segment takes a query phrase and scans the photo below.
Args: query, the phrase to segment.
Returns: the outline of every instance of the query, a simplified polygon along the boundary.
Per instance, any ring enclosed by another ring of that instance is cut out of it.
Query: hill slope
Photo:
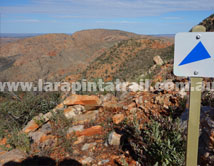
[[[164,59],[172,58],[173,47],[172,45],[173,43],[171,39],[163,38],[145,37],[141,39],[132,39],[120,42],[109,49],[105,52],[92,63],[88,67],[83,74],[84,77],[88,79],[99,78],[103,78],[107,80],[112,80],[113,78],[117,78],[129,80],[134,80],[138,77],[144,73],[149,70],[149,69],[153,64],[153,56],[160,56]]]
[[[89,30],[77,32],[72,35],[60,34],[50,34],[27,38],[10,43],[4,45],[0,47],[1,52],[0,57],[0,72],[1,70],[0,80],[7,81],[5,80],[14,81],[34,81],[40,79],[40,78],[48,80],[59,80],[67,75],[71,73],[75,74],[84,70],[88,64],[101,54],[106,49],[114,45],[116,42],[133,38],[139,38],[142,36],[131,33],[120,31],[114,30],[110,30],[98,29],[96,30]]]
[[[202,25],[206,27],[207,32],[213,32],[214,30],[214,14],[213,14],[207,18],[200,23],[200,25]]]
[[[203,20],[202,22],[197,25],[202,25],[206,27],[206,31],[209,32],[213,32],[214,30],[214,14],[211,15]],[[193,29],[189,30],[192,31],[192,30]]]

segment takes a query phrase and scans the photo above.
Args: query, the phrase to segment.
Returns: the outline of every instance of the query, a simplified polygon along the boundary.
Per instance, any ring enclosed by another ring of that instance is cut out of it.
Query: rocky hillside
[[[5,37],[1,37],[0,35],[0,46],[7,43],[12,42],[19,40],[19,38]]]
[[[185,147],[188,111],[185,111],[186,105],[186,99],[189,94],[183,91],[179,92],[175,91],[157,91],[151,86],[150,91],[140,92],[134,92],[130,89],[121,93],[116,96],[110,93],[103,95],[70,95],[61,97],[61,103],[56,97],[46,95],[41,97],[32,95],[26,97],[20,94],[7,100],[3,100],[0,104],[0,115],[1,119],[0,126],[0,165],[7,166],[12,165],[14,166],[19,165],[26,166],[30,165],[71,166],[69,165],[79,166],[84,165],[89,166],[93,165],[110,166],[128,166],[175,165],[184,166],[185,158],[186,145]],[[210,93],[203,94],[201,121],[201,132],[199,158],[199,164],[210,166],[214,164],[213,142],[214,138],[213,133],[213,108],[209,107],[203,107],[208,105],[208,97],[210,102],[210,106],[214,106],[214,100]],[[153,77],[154,81],[184,82],[189,80],[173,76],[171,72],[172,67],[171,63],[161,66],[158,74]],[[12,120],[16,125],[15,129],[11,123]],[[0,94],[4,98],[7,96]]]
[[[214,30],[214,14],[213,14],[207,18],[200,23],[200,25],[202,25],[206,27],[208,33],[209,32],[213,32]]]
[[[111,47],[116,43],[123,40],[127,40],[133,38],[141,38],[141,36],[131,33],[121,31],[113,30],[105,30],[99,29],[97,30],[90,30],[77,32],[72,35],[60,34],[50,34],[33,37],[20,40],[0,46],[1,53],[0,56],[0,68],[1,72],[0,79],[2,81],[8,80],[13,81],[33,81],[37,80],[41,78],[48,80],[58,80],[62,78],[71,73],[74,74],[80,73],[86,68],[88,64],[101,54],[107,49]]]
[[[156,56],[160,56],[164,60],[168,60],[173,58],[173,44],[172,39],[164,38],[145,37],[141,39],[132,39],[124,41],[119,42],[109,49],[107,50],[100,56],[91,63],[87,68],[83,74],[83,77],[89,79],[103,78],[105,80],[111,80],[115,78],[126,80],[131,80],[135,81],[146,72],[150,69],[150,67],[154,65],[153,58]]]

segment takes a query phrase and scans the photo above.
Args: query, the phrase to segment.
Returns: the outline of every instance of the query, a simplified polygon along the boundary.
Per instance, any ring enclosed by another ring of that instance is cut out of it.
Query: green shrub
[[[170,118],[165,119],[165,118],[156,119],[144,124],[143,129],[139,129],[139,123],[135,121],[131,126],[126,126],[125,130],[128,142],[131,148],[134,153],[132,153],[138,162],[144,165],[150,166],[154,165],[159,166],[166,166],[177,165],[181,166],[184,165],[185,157],[185,140],[183,132],[180,127],[178,120],[173,120]]]

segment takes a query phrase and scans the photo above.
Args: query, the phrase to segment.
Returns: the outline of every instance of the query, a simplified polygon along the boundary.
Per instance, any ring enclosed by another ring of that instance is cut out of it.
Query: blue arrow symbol
[[[186,57],[179,65],[180,66],[191,63],[198,61],[199,61],[206,59],[211,58],[210,54],[208,52],[204,46],[201,41],[196,45],[196,46]]]

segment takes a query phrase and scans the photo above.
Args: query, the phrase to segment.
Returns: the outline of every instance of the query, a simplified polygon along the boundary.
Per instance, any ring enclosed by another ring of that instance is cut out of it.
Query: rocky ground
[[[116,165],[116,163],[121,163],[124,158],[130,165],[135,165],[138,163],[125,154],[129,152],[121,152],[120,147],[122,134],[113,130],[120,124],[127,120],[132,121],[135,117],[144,121],[148,121],[150,115],[158,116],[161,114],[168,114],[169,107],[178,107],[178,103],[176,94],[163,94],[160,96],[159,94],[147,93],[141,92],[143,93],[127,93],[122,95],[121,99],[117,99],[113,95],[109,94],[100,97],[94,96],[86,96],[74,95],[70,96],[53,110],[45,115],[40,115],[29,122],[22,132],[27,133],[32,138],[31,151],[31,156],[37,155],[42,156],[46,153],[56,160],[62,160],[66,157],[70,157],[83,164],[96,165]],[[11,160],[16,161],[20,161],[26,158],[27,154],[23,154],[20,150],[16,149],[8,152],[1,150],[0,161],[2,164]],[[72,141],[72,147],[66,147],[66,142],[63,141]],[[63,113],[66,119],[60,119],[60,115],[57,114]],[[0,144],[7,144],[7,140],[3,139]],[[69,154],[69,148],[73,152]]]

